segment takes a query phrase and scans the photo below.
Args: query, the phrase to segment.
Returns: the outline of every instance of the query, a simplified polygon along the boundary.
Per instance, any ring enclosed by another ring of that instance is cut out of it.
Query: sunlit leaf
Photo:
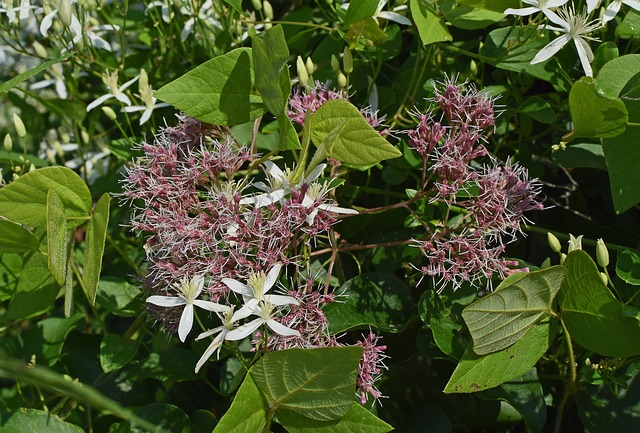
[[[437,42],[441,42],[452,41],[452,37],[445,25],[443,20],[435,14],[433,10],[428,6],[427,2],[416,0],[411,0],[410,5],[411,13],[416,24],[421,41],[425,46]]]
[[[36,237],[29,231],[19,224],[6,220],[0,219],[0,253],[24,253],[38,250],[40,243]]]
[[[551,314],[553,301],[565,276],[566,270],[560,265],[549,268],[524,274],[515,282],[500,287],[493,293],[473,303],[464,309],[462,316],[470,331],[474,341],[473,350],[480,355],[486,354],[507,348],[521,338],[538,322]]]
[[[87,228],[86,237],[85,259],[82,277],[85,292],[90,303],[94,306],[96,297],[102,264],[102,258],[104,253],[109,215],[110,196],[106,192],[97,202],[90,221]]]
[[[264,399],[251,374],[247,374],[235,397],[231,406],[221,419],[213,431],[213,433],[232,433],[261,432],[266,424],[266,418],[267,414]]]
[[[377,417],[359,404],[354,402],[350,406],[348,411],[343,417],[338,420],[326,421],[313,420],[290,411],[282,410],[278,411],[278,422],[284,426],[289,433],[384,433],[389,432],[394,429],[388,424]]]
[[[54,189],[50,189],[47,196],[47,240],[49,250],[48,259],[49,270],[59,285],[63,285],[65,281],[66,277],[68,258],[68,240],[67,225],[65,211],[61,200]]]

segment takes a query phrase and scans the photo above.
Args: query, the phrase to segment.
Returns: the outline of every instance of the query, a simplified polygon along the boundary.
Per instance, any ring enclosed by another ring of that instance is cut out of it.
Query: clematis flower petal
[[[296,330],[294,330],[278,322],[274,319],[269,319],[266,323],[269,328],[275,332],[281,335],[286,336],[300,336],[300,333]]]
[[[153,295],[146,299],[146,302],[159,306],[166,307],[175,307],[185,305],[186,301],[181,297],[176,296],[172,297],[165,296]]]
[[[186,304],[181,316],[178,329],[178,333],[180,341],[184,342],[187,336],[191,330],[193,323],[194,310],[193,304]]]
[[[537,53],[533,60],[529,63],[534,64],[543,62],[549,59],[561,49],[562,49],[571,38],[567,34],[553,40]]]

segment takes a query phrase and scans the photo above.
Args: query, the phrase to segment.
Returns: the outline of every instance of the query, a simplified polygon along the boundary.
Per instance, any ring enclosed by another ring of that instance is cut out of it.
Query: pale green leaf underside
[[[22,253],[39,250],[39,241],[33,234],[19,224],[6,220],[0,219],[0,253]]]
[[[359,404],[353,402],[349,408],[348,412],[340,420],[326,421],[312,420],[289,411],[279,411],[278,416],[278,422],[284,426],[289,433],[387,433],[394,429],[388,424],[377,417]]]
[[[565,276],[566,270],[563,266],[555,266],[550,268],[529,273],[515,282],[499,289],[465,308],[462,315],[471,333],[474,342],[473,346],[475,353],[481,355],[491,353],[508,347],[517,341],[539,321],[550,314],[552,310],[552,302],[560,287]]]
[[[48,191],[47,202],[47,238],[49,251],[48,260],[48,266],[51,273],[59,285],[63,285],[66,277],[68,256],[68,245],[67,226],[64,205],[56,192],[53,188]]]
[[[221,419],[213,431],[213,433],[232,433],[261,432],[266,424],[266,415],[265,404],[258,388],[251,374],[247,374],[235,397],[231,406]]]
[[[86,295],[90,303],[94,306],[96,297],[105,246],[109,216],[110,197],[108,193],[104,193],[96,204],[92,217],[87,227],[86,242],[86,247],[84,267],[82,276]]]
[[[286,409],[314,420],[325,421],[338,419],[344,416],[350,408],[354,398],[357,369],[362,353],[362,347],[343,347],[341,348],[295,349],[269,353],[253,366],[250,373],[259,388],[267,398],[269,407],[275,410]]]

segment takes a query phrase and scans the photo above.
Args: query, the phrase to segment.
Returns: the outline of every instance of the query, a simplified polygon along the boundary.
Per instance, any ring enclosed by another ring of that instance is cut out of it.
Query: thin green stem
[[[569,381],[565,385],[561,401],[558,407],[555,422],[554,433],[561,433],[563,415],[567,402],[576,391],[577,387],[577,373],[573,348],[569,332],[562,318],[559,319],[562,327],[567,349],[569,365]]]

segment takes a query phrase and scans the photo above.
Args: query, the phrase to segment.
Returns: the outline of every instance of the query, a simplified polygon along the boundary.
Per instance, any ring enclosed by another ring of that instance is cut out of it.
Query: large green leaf
[[[38,364],[52,366],[61,358],[64,342],[68,334],[85,316],[81,313],[77,313],[68,318],[51,317],[38,321],[36,325],[30,328],[26,333],[24,339],[24,352],[27,358],[35,354]]]
[[[306,349],[293,349],[268,353],[251,368],[250,374],[266,398],[268,407],[274,411],[285,409],[314,420],[327,421],[342,418],[348,411],[354,399],[357,371],[362,354],[362,347],[353,347]]]
[[[296,132],[287,116],[286,109],[287,103],[291,90],[289,71],[287,64],[289,52],[282,27],[279,25],[252,37],[252,51],[256,80],[256,86],[266,107],[277,118],[280,128],[280,136],[281,140],[280,149],[299,149],[300,145]]]
[[[356,277],[348,281],[338,291],[346,295],[344,301],[330,303],[324,309],[331,334],[337,334],[350,329],[372,326],[377,329],[388,332],[398,332],[405,329],[411,317],[415,313],[410,289],[405,282],[391,274],[377,273],[368,273]]]
[[[629,81],[640,72],[640,54],[630,54],[612,60],[604,64],[597,74],[596,79],[601,90],[608,96],[612,98],[619,97],[622,91]]]
[[[155,94],[156,97],[172,105],[198,120],[217,125],[235,125],[252,121],[264,113],[265,108],[261,98],[254,94],[254,76],[251,49],[247,48],[238,48],[228,53],[210,60],[190,71],[159,89]]]
[[[612,139],[603,140],[603,149],[609,175],[611,192],[615,209],[618,214],[622,213],[630,209],[640,201],[640,145],[640,128],[636,127],[628,127],[624,134]]]
[[[378,0],[360,0],[358,1],[353,1],[349,3],[349,6],[344,17],[343,22],[344,26],[347,27],[354,23],[362,20],[367,17],[372,17],[375,12],[378,5]]]
[[[609,138],[618,136],[624,132],[629,119],[628,111],[624,103],[616,97],[606,96],[595,79],[591,77],[582,77],[579,81],[575,82],[569,95],[569,107],[574,129],[563,137],[563,141],[571,141],[580,138]]]
[[[522,415],[525,425],[525,429],[527,433],[538,433],[542,431],[546,423],[547,407],[545,402],[544,393],[535,368],[531,368],[528,372],[520,376],[502,384],[497,387],[477,393],[476,396],[484,400],[500,400],[508,402],[511,405]]]
[[[128,317],[137,316],[142,307],[139,301],[135,302],[141,292],[138,286],[130,284],[123,280],[112,277],[103,277],[99,282],[96,299],[100,307],[117,316]]]
[[[618,301],[602,281],[596,265],[586,252],[579,249],[570,253],[564,262],[564,266],[568,268],[567,277],[558,295],[562,318],[571,336],[577,343],[590,350],[606,356],[632,356],[640,354],[640,323],[636,318],[625,316],[625,305]]]
[[[65,281],[68,264],[68,258],[69,254],[68,249],[69,240],[67,230],[67,224],[64,207],[60,198],[54,189],[50,189],[47,196],[47,240],[49,252],[48,257],[48,261],[49,271],[59,285],[63,285]]]
[[[312,116],[310,120],[311,137],[316,146],[329,156],[346,163],[360,165],[375,164],[383,160],[394,158],[401,156],[401,152],[394,147],[369,125],[357,108],[347,101],[335,99],[324,103]]]
[[[75,227],[85,222],[87,215],[91,208],[91,194],[85,182],[73,171],[65,167],[55,166],[42,168],[28,173],[0,189],[0,214],[12,221],[31,226],[46,227],[47,194],[50,189],[54,189],[64,206],[69,228]]]
[[[108,193],[104,193],[96,204],[90,221],[87,228],[86,239],[85,257],[82,277],[85,293],[90,303],[94,306],[96,297],[102,264],[102,258],[104,253],[109,214],[110,197]]]
[[[623,250],[618,256],[616,264],[616,273],[619,278],[632,285],[640,285],[640,253],[635,250]]]
[[[348,411],[343,417],[338,420],[326,421],[313,420],[290,411],[282,410],[278,411],[278,422],[284,426],[289,433],[385,433],[394,429],[391,426],[377,417],[359,404],[354,402],[350,406]]]
[[[43,432],[52,433],[83,433],[83,429],[76,425],[62,421],[58,416],[47,411],[43,411],[29,408],[20,408],[15,411],[0,413],[0,432],[5,433],[39,433]]]
[[[503,10],[497,11],[477,6],[482,2],[478,2],[461,0],[456,7],[444,14],[445,19],[455,27],[467,30],[483,29],[497,22],[504,18]]]
[[[471,333],[473,340],[473,349],[477,354],[482,355],[501,350],[513,344],[521,338],[538,322],[551,314],[553,301],[565,276],[566,269],[560,265],[549,268],[524,274],[514,282],[505,281],[506,285],[501,285],[496,291],[466,307],[462,315]]]
[[[603,170],[607,170],[604,154],[603,146],[596,143],[579,143],[568,145],[565,150],[561,150],[552,154],[554,160],[566,168],[578,168],[582,167],[587,168],[593,168]]]
[[[443,20],[434,13],[430,8],[426,2],[417,0],[411,0],[410,2],[411,14],[416,24],[421,41],[425,46],[437,42],[441,42],[452,41],[452,37],[445,25]]]
[[[37,238],[29,231],[19,224],[6,220],[0,218],[0,253],[24,253],[38,250],[40,244]]]
[[[100,346],[100,364],[104,372],[107,373],[121,368],[130,361],[131,361],[137,352],[139,340],[133,340],[120,335],[118,334],[108,333],[103,336]]]
[[[232,433],[261,432],[266,424],[266,419],[267,415],[265,401],[251,374],[247,374],[229,409],[220,420],[213,432],[214,433]]]
[[[444,390],[445,393],[468,393],[481,391],[492,388],[520,376],[530,370],[548,349],[550,337],[555,334],[550,331],[550,322],[547,320],[534,326],[516,342],[505,349],[485,355],[477,355],[470,344],[463,357],[458,364]]]

